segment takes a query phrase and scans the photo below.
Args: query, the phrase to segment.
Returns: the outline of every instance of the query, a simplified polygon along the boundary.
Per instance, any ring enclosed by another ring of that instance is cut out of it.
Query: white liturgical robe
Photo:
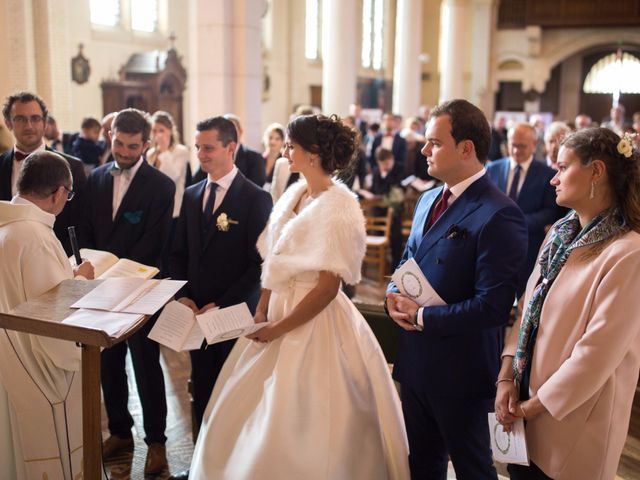
[[[4,389],[0,393],[0,458],[3,478],[63,480],[82,478],[82,407],[80,366],[81,352],[75,343],[1,329],[0,334],[0,381]],[[23,302],[40,295],[57,285],[63,280],[73,278],[73,272],[63,249],[52,229],[56,216],[17,196],[11,203],[0,201],[0,312],[7,312]]]

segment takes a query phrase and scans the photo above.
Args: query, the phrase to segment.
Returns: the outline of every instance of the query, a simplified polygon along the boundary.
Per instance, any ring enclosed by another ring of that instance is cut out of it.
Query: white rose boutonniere
[[[229,225],[238,224],[238,221],[233,220],[228,217],[226,213],[222,213],[217,217],[216,222],[216,226],[219,231],[227,232],[231,226]]]
[[[619,153],[627,158],[631,158],[633,151],[633,144],[632,142],[635,135],[631,135],[626,132],[619,142],[617,146],[617,151]]]

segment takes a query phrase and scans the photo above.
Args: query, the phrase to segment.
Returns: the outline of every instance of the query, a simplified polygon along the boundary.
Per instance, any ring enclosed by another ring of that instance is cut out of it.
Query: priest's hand
[[[92,280],[95,278],[95,274],[93,265],[87,260],[83,259],[82,263],[78,266],[73,269],[74,277],[80,276],[86,278],[84,279]]]
[[[415,317],[419,306],[414,302],[398,293],[391,292],[387,294],[386,301],[387,309],[390,317],[402,328],[408,331],[415,331],[416,329],[412,321]]]

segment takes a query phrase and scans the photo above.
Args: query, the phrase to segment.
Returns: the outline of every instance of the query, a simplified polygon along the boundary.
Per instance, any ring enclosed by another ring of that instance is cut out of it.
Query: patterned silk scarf
[[[540,281],[534,290],[523,319],[519,333],[517,349],[513,361],[514,378],[519,385],[522,380],[523,374],[532,358],[542,307],[552,284],[559,274],[571,252],[578,248],[599,243],[628,230],[619,209],[604,210],[587,225],[581,229],[577,214],[573,211],[553,227],[552,233],[540,256],[541,274]]]

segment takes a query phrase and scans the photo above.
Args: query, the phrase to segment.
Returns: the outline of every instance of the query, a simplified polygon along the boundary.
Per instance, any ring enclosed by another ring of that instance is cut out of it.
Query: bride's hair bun
[[[287,128],[287,133],[290,139],[299,144],[303,149],[315,154],[320,157],[323,170],[329,174],[349,168],[358,147],[358,139],[357,132],[353,128],[343,124],[337,115],[332,115],[328,117],[324,115],[303,115],[297,117],[290,122]]]

